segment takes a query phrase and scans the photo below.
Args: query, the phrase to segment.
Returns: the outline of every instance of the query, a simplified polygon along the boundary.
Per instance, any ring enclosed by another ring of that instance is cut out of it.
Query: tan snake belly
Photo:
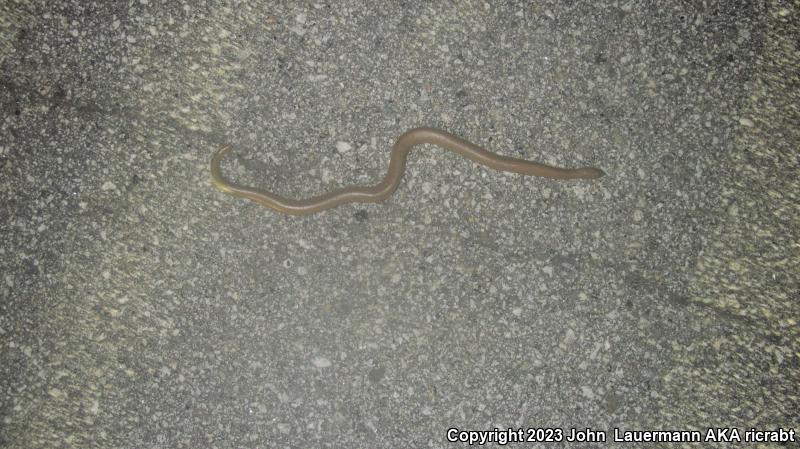
[[[562,180],[571,179],[592,179],[602,177],[605,173],[598,168],[588,167],[573,169],[560,168],[521,159],[504,156],[492,153],[474,144],[442,130],[431,128],[415,128],[401,135],[396,142],[391,152],[388,172],[379,184],[367,187],[351,186],[337,189],[325,194],[301,200],[289,199],[263,190],[239,185],[228,181],[222,176],[220,162],[232,149],[232,145],[225,145],[213,155],[210,166],[213,185],[225,193],[251,200],[281,213],[293,215],[304,215],[318,212],[351,202],[380,202],[390,196],[398,187],[404,173],[408,153],[415,145],[428,143],[444,148],[480,164],[497,170]]]

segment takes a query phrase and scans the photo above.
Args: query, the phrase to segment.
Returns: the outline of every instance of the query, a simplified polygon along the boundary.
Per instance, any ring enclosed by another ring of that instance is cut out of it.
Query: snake
[[[211,179],[214,186],[224,193],[250,200],[280,213],[291,215],[306,215],[316,213],[349,203],[374,203],[383,201],[395,192],[399,186],[405,170],[408,154],[413,147],[422,144],[432,144],[460,155],[478,164],[503,172],[508,172],[560,180],[587,179],[596,179],[604,175],[603,171],[597,167],[562,168],[493,153],[477,145],[441,129],[422,127],[412,129],[402,134],[396,141],[391,151],[388,172],[378,184],[371,186],[350,186],[336,189],[324,194],[304,199],[291,199],[261,189],[239,185],[227,180],[223,177],[220,165],[224,157],[232,151],[232,145],[226,144],[214,153],[210,162]]]

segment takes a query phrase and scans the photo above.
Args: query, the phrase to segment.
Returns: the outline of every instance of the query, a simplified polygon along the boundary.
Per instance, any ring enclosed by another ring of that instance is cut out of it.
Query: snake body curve
[[[304,215],[311,214],[352,202],[379,202],[385,200],[398,188],[405,169],[408,154],[413,147],[420,144],[432,144],[458,154],[477,163],[496,170],[561,180],[576,179],[594,179],[603,176],[604,172],[598,168],[588,167],[573,169],[561,168],[516,158],[495,154],[445,131],[433,128],[415,128],[404,133],[397,140],[391,152],[388,172],[379,184],[372,186],[351,186],[337,189],[322,195],[300,200],[286,198],[266,191],[233,183],[225,179],[221,174],[220,162],[232,149],[232,145],[225,145],[216,152],[211,159],[210,168],[213,185],[223,192],[253,201],[281,213],[292,215]]]

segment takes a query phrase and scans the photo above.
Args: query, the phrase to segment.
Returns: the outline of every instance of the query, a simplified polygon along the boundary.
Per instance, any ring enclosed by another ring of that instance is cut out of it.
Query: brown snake
[[[569,179],[592,179],[602,177],[605,173],[598,168],[588,167],[573,169],[560,168],[521,159],[504,156],[492,153],[474,144],[442,130],[431,128],[415,128],[401,135],[396,142],[391,152],[388,172],[379,184],[367,187],[351,186],[337,189],[325,194],[301,200],[290,199],[259,189],[238,185],[228,181],[222,176],[220,162],[232,149],[232,145],[225,145],[213,155],[210,165],[212,180],[215,187],[226,193],[251,200],[282,213],[292,215],[304,215],[318,212],[351,202],[380,202],[390,196],[398,187],[404,173],[408,153],[415,145],[427,143],[436,145],[458,154],[479,164],[501,171],[530,175],[562,180]]]

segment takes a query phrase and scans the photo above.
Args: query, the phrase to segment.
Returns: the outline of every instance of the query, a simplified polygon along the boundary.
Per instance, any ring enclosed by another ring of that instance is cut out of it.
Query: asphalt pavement
[[[67,1],[19,0],[0,5],[0,448],[469,448],[468,438],[492,439],[497,447],[513,433],[533,440],[508,447],[684,447],[686,442],[639,444],[615,441],[615,430],[632,438],[704,438],[703,447],[795,447],[794,442],[746,442],[745,430],[789,432],[800,424],[800,182],[799,3],[782,1],[424,2]],[[381,204],[351,204],[306,217],[289,217],[213,188],[208,159],[226,142],[235,147],[222,169],[235,182],[302,199],[343,186],[376,184],[386,171],[390,148],[399,134],[419,126],[442,128],[497,153],[567,167],[597,166],[607,174],[597,181],[558,181],[494,171],[428,144],[413,150],[399,191]],[[596,440],[594,444],[566,441],[575,427]],[[726,441],[708,442],[706,429],[727,429]]]

